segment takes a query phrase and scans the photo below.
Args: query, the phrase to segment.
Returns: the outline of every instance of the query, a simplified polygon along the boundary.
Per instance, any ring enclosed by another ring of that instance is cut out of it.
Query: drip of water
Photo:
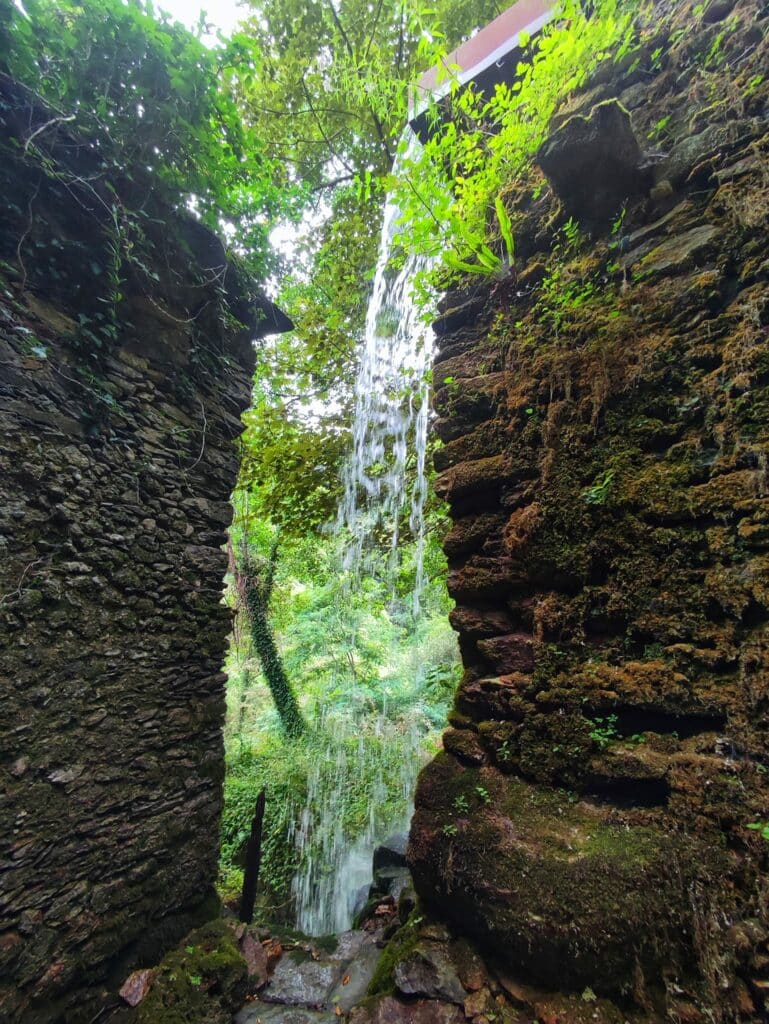
[[[429,374],[434,352],[433,328],[421,321],[412,291],[416,275],[429,267],[429,258],[410,255],[396,274],[387,269],[392,257],[400,210],[394,202],[386,203],[372,297],[369,304],[355,392],[355,409],[352,452],[343,471],[344,497],[339,510],[337,529],[349,539],[344,565],[357,580],[366,566],[366,554],[383,536],[389,539],[391,580],[398,567],[399,525],[406,511],[415,547],[416,574],[412,600],[413,615],[418,617],[424,580],[424,554],[425,538],[424,507],[427,494],[425,464],[429,411]],[[400,162],[412,158],[419,142],[408,128],[405,151],[393,169],[397,177]],[[410,448],[413,452],[413,465],[409,465]]]
[[[429,260],[409,255],[397,273],[390,269],[401,210],[390,201],[385,210],[372,296],[368,309],[356,383],[352,451],[343,471],[344,495],[337,518],[337,533],[345,545],[344,565],[356,586],[366,572],[381,576],[380,554],[383,538],[388,542],[389,556],[385,582],[393,589],[399,564],[400,525],[407,516],[414,547],[415,573],[411,613],[418,619],[424,579],[426,456],[429,414],[429,374],[435,349],[432,328],[421,321],[413,293],[416,274],[429,268]],[[307,800],[293,832],[300,863],[292,884],[298,927],[308,935],[322,935],[351,928],[356,902],[370,883],[373,849],[388,835],[408,828],[417,773],[422,759],[423,745],[416,713],[407,719],[367,713],[321,722],[318,731],[321,746],[309,780]],[[364,828],[346,829],[345,812],[366,807]],[[402,160],[412,158],[419,141],[409,130]],[[347,838],[350,831],[358,837],[351,844]]]
[[[297,927],[306,934],[316,936],[342,932],[352,926],[356,904],[371,882],[372,853],[376,845],[393,832],[407,830],[413,809],[412,798],[421,759],[421,738],[417,723],[391,722],[384,713],[365,725],[348,717],[322,722],[324,740],[308,782],[307,800],[292,835],[301,862],[292,883],[292,894],[295,900]],[[366,821],[355,842],[350,846],[345,835],[345,812],[356,811],[350,805],[350,793],[355,793],[360,805],[366,804]],[[366,787],[362,792],[361,784],[365,779]]]

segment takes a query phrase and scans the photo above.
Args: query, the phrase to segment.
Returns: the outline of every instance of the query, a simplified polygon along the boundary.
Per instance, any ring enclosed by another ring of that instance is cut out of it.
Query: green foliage
[[[286,161],[287,173],[319,191],[342,182],[357,181],[361,195],[381,195],[381,178],[390,170],[398,138],[407,119],[409,86],[428,63],[500,13],[493,0],[485,0],[470,6],[460,0],[441,0],[429,8],[415,0],[385,0],[375,5],[358,0],[251,0],[253,15],[233,41],[237,94],[250,123],[258,125],[260,137],[266,140],[271,155]]]
[[[383,777],[387,793],[376,800],[381,814],[395,822],[407,809],[401,777],[404,766],[433,750],[459,677],[456,639],[447,622],[448,601],[443,583],[444,562],[436,540],[428,543],[427,562],[433,583],[426,596],[426,615],[416,624],[411,619],[409,598],[414,568],[407,552],[395,595],[374,577],[364,579],[360,588],[352,589],[339,568],[337,541],[308,533],[283,538],[270,605],[270,619],[282,661],[308,727],[306,734],[286,746],[278,716],[250,648],[247,630],[239,629],[230,657],[226,741],[228,759],[223,826],[222,885],[224,896],[234,896],[241,879],[236,858],[248,835],[255,797],[263,785],[267,788],[264,859],[260,885],[262,912],[291,921],[290,882],[300,865],[291,834],[300,820],[312,775],[316,795],[336,784],[340,762],[356,765],[334,808],[350,846],[366,828],[373,801],[372,789]],[[276,534],[271,524],[253,515],[236,517],[235,545],[240,531],[247,529],[253,550],[268,555]]]
[[[192,208],[213,231],[226,230],[236,248],[250,261],[252,269],[263,270],[267,255],[267,231],[271,218],[291,207],[295,191],[276,185],[275,167],[252,128],[243,121],[227,84],[232,75],[233,52],[225,48],[207,49],[197,37],[150,6],[118,0],[28,0],[25,13],[14,7],[6,27],[10,45],[7,62],[9,72],[44,98],[61,116],[29,142],[29,151],[44,157],[44,141],[63,121],[99,140],[99,157],[123,177],[134,178],[138,189],[145,188],[147,178],[177,208]]]
[[[616,470],[610,469],[601,474],[593,485],[584,491],[582,497],[586,504],[593,505],[604,505],[608,499],[616,474]]]
[[[753,822],[746,825],[748,829],[755,831],[765,840],[769,843],[769,822]]]
[[[614,740],[619,738],[619,733],[617,729],[617,715],[608,715],[610,716],[596,718],[591,722],[592,728],[589,735],[592,740],[603,750]]]
[[[520,64],[516,83],[498,85],[490,98],[471,87],[461,87],[456,79],[450,81],[450,118],[438,109],[433,112],[435,130],[420,155],[407,160],[403,174],[391,182],[403,212],[403,242],[417,251],[443,257],[447,270],[474,272],[485,262],[477,257],[494,238],[490,214],[496,209],[501,241],[511,259],[513,227],[500,212],[499,198],[504,189],[521,174],[545,139],[547,128],[559,103],[583,84],[604,59],[621,60],[634,45],[633,17],[638,3],[623,4],[618,0],[597,0],[588,16],[579,0],[564,0],[561,14],[529,44],[526,63]]]
[[[269,688],[284,731],[287,737],[294,739],[303,734],[306,727],[290,682],[278,651],[269,619],[269,604],[273,589],[278,551],[278,539],[274,540],[267,558],[261,558],[255,554],[244,535],[233,558],[233,566],[239,612],[246,622],[252,647],[259,659],[263,674]]]

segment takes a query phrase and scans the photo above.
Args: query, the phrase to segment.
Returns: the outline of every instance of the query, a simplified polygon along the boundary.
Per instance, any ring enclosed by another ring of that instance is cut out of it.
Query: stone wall
[[[445,542],[465,672],[440,755],[421,773],[408,857],[422,898],[520,982],[578,995],[564,1019],[598,1018],[596,995],[620,1004],[605,1020],[636,1016],[694,1022],[764,1019],[769,981],[767,843],[750,824],[769,820],[769,249],[768,8],[754,0],[716,0],[709,4],[658,5],[640,54],[604,68],[556,119],[535,167],[504,195],[516,233],[517,267],[507,278],[447,296],[437,325],[438,492],[448,501],[454,525]]]
[[[133,964],[153,961],[195,921],[210,913],[217,858],[223,764],[224,654],[230,614],[221,603],[230,494],[236,477],[240,413],[249,402],[255,336],[287,322],[228,265],[220,243],[197,223],[162,206],[141,178],[104,181],[97,146],[53,124],[36,141],[45,143],[45,165],[22,143],[53,116],[5,77],[0,82],[0,536],[0,783],[2,794],[0,901],[0,1018],[5,1021],[91,1021]]]

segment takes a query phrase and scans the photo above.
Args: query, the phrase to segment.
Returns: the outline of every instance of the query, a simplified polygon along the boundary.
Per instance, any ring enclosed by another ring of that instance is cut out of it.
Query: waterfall
[[[318,751],[308,783],[307,800],[294,828],[294,841],[301,858],[299,869],[293,879],[292,890],[296,905],[296,925],[305,934],[316,936],[342,932],[351,927],[357,903],[367,892],[372,876],[372,853],[377,844],[394,831],[407,830],[413,808],[412,799],[421,754],[421,737],[415,721],[396,723],[381,714],[366,724],[348,717],[323,724],[324,743]],[[348,844],[342,812],[350,805],[344,797],[364,779],[368,781],[366,791],[359,794],[360,801],[366,803],[365,822],[354,843]]]
[[[416,275],[430,267],[429,258],[409,254],[396,274],[389,269],[401,211],[393,201],[386,202],[372,296],[369,303],[355,389],[355,407],[351,454],[343,470],[344,496],[339,509],[337,529],[348,541],[344,564],[356,581],[366,567],[366,554],[383,535],[389,542],[391,579],[398,567],[399,525],[407,510],[409,526],[415,545],[415,581],[412,596],[412,613],[418,617],[424,578],[424,508],[427,491],[425,464],[429,410],[429,374],[435,349],[432,326],[422,321],[412,292]],[[420,143],[407,127],[405,153],[397,159],[393,172],[395,176]]]
[[[427,259],[408,255],[397,272],[391,268],[401,211],[392,200],[385,207],[375,278],[360,351],[351,452],[343,471],[344,496],[339,508],[336,531],[345,548],[344,565],[355,588],[366,573],[380,573],[382,541],[390,548],[386,581],[393,590],[399,565],[400,525],[406,518],[414,544],[415,574],[411,608],[414,621],[418,621],[424,580],[426,461],[430,392],[429,374],[435,349],[432,328],[421,319],[413,293],[416,275],[430,267]],[[323,722],[319,734],[323,739],[309,780],[307,799],[293,833],[300,864],[292,886],[299,928],[309,935],[320,935],[351,928],[356,900],[370,882],[373,848],[392,832],[408,829],[423,741],[416,708],[408,719],[366,713]],[[341,809],[349,806],[350,792],[367,805],[367,820],[352,846],[348,843]],[[395,176],[420,143],[407,128],[405,151],[393,167]]]

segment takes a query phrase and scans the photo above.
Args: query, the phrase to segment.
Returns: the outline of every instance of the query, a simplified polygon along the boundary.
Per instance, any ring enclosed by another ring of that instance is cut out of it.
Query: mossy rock
[[[247,991],[247,966],[237,947],[233,932],[226,922],[220,919],[209,923],[189,934],[184,941],[161,962],[149,993],[139,1007],[138,1024],[231,1024],[233,1012],[243,1004]]]
[[[367,993],[367,998],[391,994],[395,991],[394,975],[396,966],[412,952],[418,943],[419,935],[418,926],[422,918],[420,909],[416,907],[411,913],[403,926],[396,931],[385,947],[378,963]]]
[[[419,894],[469,935],[481,941],[506,967],[526,974],[547,987],[579,990],[589,985],[612,998],[631,990],[637,963],[651,987],[660,980],[663,962],[674,963],[683,974],[690,966],[687,946],[695,925],[689,894],[694,886],[716,890],[728,873],[727,852],[671,828],[652,813],[630,828],[608,808],[568,797],[568,793],[502,775],[494,768],[468,769],[443,752],[421,773],[411,837],[410,862]]]

